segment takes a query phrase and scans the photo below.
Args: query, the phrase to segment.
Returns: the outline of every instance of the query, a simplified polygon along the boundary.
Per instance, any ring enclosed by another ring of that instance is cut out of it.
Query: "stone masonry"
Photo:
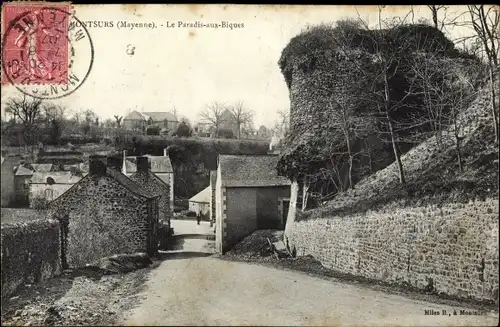
[[[498,198],[480,202],[471,202],[467,204],[448,204],[441,207],[431,206],[407,208],[388,208],[384,211],[369,212],[348,217],[330,217],[321,219],[295,220],[289,216],[285,233],[289,248],[300,256],[310,254],[320,261],[324,266],[341,272],[397,284],[407,283],[415,287],[466,299],[470,298],[482,301],[498,301],[499,247],[499,207]]]
[[[157,176],[150,171],[150,164],[147,157],[143,156],[144,157],[137,157],[137,171],[129,177],[130,179],[136,182],[152,194],[159,196],[158,200],[159,218],[170,227],[170,221],[172,214],[170,206],[170,186]]]
[[[154,235],[155,225],[158,215],[158,209],[157,196],[146,192],[137,184],[113,168],[106,167],[106,163],[92,163],[98,159],[91,159],[89,174],[66,192],[50,204],[50,215],[55,218],[69,216],[69,229],[67,249],[68,264],[74,268],[109,255],[120,253],[146,252],[151,255],[156,251]]]

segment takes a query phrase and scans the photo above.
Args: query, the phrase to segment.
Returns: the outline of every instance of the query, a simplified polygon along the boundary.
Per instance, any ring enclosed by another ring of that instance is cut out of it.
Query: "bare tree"
[[[93,111],[90,109],[89,109],[85,111],[84,114],[85,121],[89,124],[91,124],[95,123],[97,118],[98,118],[94,111]]]
[[[498,110],[495,96],[494,71],[498,69],[498,65],[500,46],[500,9],[498,6],[476,5],[468,5],[470,17],[470,22],[475,32],[475,37],[479,40],[482,45],[482,49],[487,60],[490,86],[491,110],[494,123],[495,140],[498,144],[499,138],[498,116],[497,112]]]
[[[77,124],[80,124],[84,118],[85,117],[84,110],[82,109],[75,109],[73,113],[73,118]]]
[[[30,146],[32,156],[34,153],[34,146],[40,135],[39,120],[42,116],[42,100],[30,97],[23,94],[22,98],[9,98],[5,105],[5,111],[12,114],[13,116],[18,118],[22,124],[24,128],[23,136],[26,143]]]
[[[218,137],[219,133],[220,125],[224,122],[223,113],[226,109],[226,105],[222,103],[216,101],[211,104],[207,106],[204,110],[200,112],[200,117],[206,121],[212,124],[214,128],[214,137]]]
[[[54,121],[52,120],[62,121],[64,118],[66,110],[66,108],[60,105],[51,104],[47,104],[42,107],[43,109],[43,114],[47,122]]]
[[[241,128],[246,125],[252,123],[254,115],[254,113],[250,110],[245,108],[243,104],[243,101],[238,101],[235,105],[231,106],[229,110],[233,114],[237,127],[237,138],[240,139],[241,137]]]
[[[277,113],[277,117],[271,129],[274,133],[280,136],[284,136],[288,133],[290,124],[289,122],[290,118],[289,111],[285,110],[278,110]]]
[[[114,116],[116,122],[116,126],[119,128],[121,127],[121,123],[123,118],[123,116],[115,115]]]
[[[115,128],[117,126],[117,122],[112,119],[108,118],[110,119],[106,119],[103,124],[104,124],[104,127],[109,128]]]
[[[448,6],[442,5],[427,5],[431,12],[432,18],[432,22],[434,27],[439,30],[442,31],[444,30],[446,26],[452,23],[449,19],[447,13],[448,15]]]

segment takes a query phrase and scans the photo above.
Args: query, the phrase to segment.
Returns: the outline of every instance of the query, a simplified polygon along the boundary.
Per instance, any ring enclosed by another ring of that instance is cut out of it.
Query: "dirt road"
[[[127,313],[119,323],[127,325],[285,325],[372,326],[376,325],[393,326],[475,326],[498,325],[498,314],[470,315],[460,315],[460,310],[473,311],[462,308],[423,302],[364,288],[360,286],[342,284],[313,277],[297,272],[282,270],[245,263],[225,261],[209,256],[206,245],[209,241],[198,239],[184,239],[185,252],[165,253],[170,257],[163,261],[159,267],[152,271],[137,307]],[[425,314],[431,311],[440,315]]]

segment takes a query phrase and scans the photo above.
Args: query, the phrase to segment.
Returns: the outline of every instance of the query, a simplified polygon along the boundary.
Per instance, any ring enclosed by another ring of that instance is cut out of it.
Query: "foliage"
[[[38,210],[47,210],[49,207],[49,201],[45,198],[40,196],[36,196],[31,199],[31,205],[33,209]]]
[[[155,125],[150,125],[146,127],[146,135],[159,135],[160,131],[160,129],[158,125],[154,124]]]
[[[181,121],[179,124],[175,133],[176,136],[183,137],[191,137],[193,132],[191,126],[185,121]]]
[[[90,131],[91,130],[91,126],[89,122],[85,122],[81,125],[81,129],[84,135],[87,135]]]
[[[54,145],[59,144],[61,135],[62,135],[61,121],[56,119],[52,119],[50,122],[49,131],[49,144],[50,144]]]

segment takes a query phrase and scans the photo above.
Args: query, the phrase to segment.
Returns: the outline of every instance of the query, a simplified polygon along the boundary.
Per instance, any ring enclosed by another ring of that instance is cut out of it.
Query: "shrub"
[[[45,198],[38,196],[36,196],[32,198],[31,203],[32,208],[38,210],[44,210],[48,209],[49,205],[49,201]]]

